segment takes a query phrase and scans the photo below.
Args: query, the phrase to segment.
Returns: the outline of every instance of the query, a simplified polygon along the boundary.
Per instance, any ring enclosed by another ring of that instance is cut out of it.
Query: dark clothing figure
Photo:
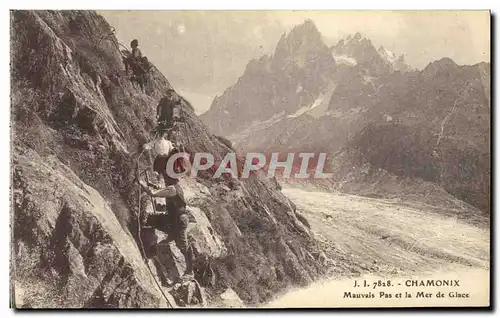
[[[137,83],[138,84],[141,91],[141,92],[145,93],[146,77],[146,73],[142,72],[138,73],[133,75],[135,75],[134,79]]]
[[[143,65],[142,65],[140,60],[136,59],[132,56],[130,56],[124,59],[125,69],[126,73],[128,74],[131,69],[132,73],[132,80],[134,80],[139,86],[139,87],[143,93],[145,90],[146,78],[147,72]]]
[[[159,128],[163,130],[169,130],[173,128],[175,122],[180,119],[180,107],[181,107],[179,98],[174,94],[173,90],[169,90],[166,96],[161,99],[157,107],[157,123]]]
[[[138,41],[134,39],[131,43],[131,51],[130,55],[123,60],[127,74],[129,70],[131,70],[135,73],[138,69],[140,65],[136,65],[141,63],[142,57],[142,53],[139,47],[138,46]]]
[[[174,241],[185,258],[186,266],[186,274],[191,274],[193,271],[193,253],[191,247],[189,246],[187,234],[187,229],[189,222],[189,217],[183,208],[182,210],[174,212],[170,209],[168,213],[155,214],[148,217],[146,224],[152,227],[168,234],[167,242]]]
[[[178,179],[170,178],[166,172],[166,167],[169,157],[165,156],[158,156],[155,160],[153,166],[154,170],[160,174],[164,179],[166,187],[162,187],[156,184],[149,182],[146,183],[138,178],[140,184],[148,194],[154,197],[164,197],[166,204],[166,213],[151,215],[147,219],[146,224],[151,226],[168,234],[168,242],[175,241],[176,245],[185,257],[186,267],[186,272],[184,276],[189,277],[193,275],[193,252],[188,242],[187,233],[187,229],[189,221],[189,217],[186,211],[186,204],[182,188],[178,183]]]
[[[140,47],[137,47],[133,48],[131,53],[128,57],[124,59],[125,68],[127,73],[131,70],[134,72],[139,70],[140,65],[136,65],[136,64],[140,64],[143,58],[142,59],[142,54],[140,49],[138,48]]]

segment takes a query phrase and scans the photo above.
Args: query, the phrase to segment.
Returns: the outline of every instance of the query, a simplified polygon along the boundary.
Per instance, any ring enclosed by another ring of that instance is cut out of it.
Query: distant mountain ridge
[[[296,26],[288,34],[284,33],[278,42],[273,56],[265,55],[258,59],[250,61],[242,75],[235,84],[229,88],[220,96],[216,96],[209,110],[200,116],[210,127],[214,133],[231,137],[237,144],[240,140],[238,134],[254,124],[278,119],[293,118],[306,113],[317,117],[325,114],[331,99],[343,92],[347,87],[365,84],[373,78],[386,77],[395,72],[409,72],[414,70],[404,62],[404,55],[397,56],[382,46],[377,50],[369,39],[365,38],[359,33],[341,40],[334,46],[329,48],[325,43],[319,31],[311,20],[306,20],[303,24]],[[368,83],[367,89],[371,91],[372,83]]]
[[[351,174],[345,167],[356,169],[366,164],[404,178],[417,178],[435,183],[454,195],[489,212],[490,139],[490,63],[459,66],[448,57],[431,62],[422,71],[414,69],[405,62],[404,55],[397,55],[381,46],[377,49],[370,40],[357,33],[342,39],[325,53],[325,45],[320,34],[311,21],[307,21],[280,39],[275,54],[250,63],[238,82],[214,100],[210,109],[200,117],[211,130],[232,140],[238,148],[247,151],[281,152],[324,151],[335,154],[333,167],[345,166],[336,170],[335,187],[347,189],[350,182],[371,182],[360,177],[346,181],[346,176]],[[410,135],[393,138],[397,133]],[[310,60],[298,57],[313,56]],[[317,65],[327,65],[318,70]]]

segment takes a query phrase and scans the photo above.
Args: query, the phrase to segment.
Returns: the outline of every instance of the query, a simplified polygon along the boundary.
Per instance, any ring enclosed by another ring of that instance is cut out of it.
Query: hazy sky
[[[228,87],[235,83],[244,70],[249,60],[272,53],[281,34],[308,18],[312,18],[328,45],[333,45],[341,38],[357,32],[372,40],[375,46],[383,45],[398,55],[404,53],[407,61],[411,66],[422,69],[430,62],[443,57],[449,57],[459,64],[474,64],[481,61],[489,61],[489,42],[490,36],[489,13],[484,11],[413,11],[231,11],[101,11],[110,24],[116,28],[118,38],[126,47],[134,37],[139,40],[142,51],[167,77],[176,88],[186,95],[200,112],[206,109],[215,95],[220,95]]]

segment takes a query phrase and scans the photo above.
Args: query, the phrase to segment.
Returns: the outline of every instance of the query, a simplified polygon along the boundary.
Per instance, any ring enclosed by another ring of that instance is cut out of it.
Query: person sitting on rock
[[[190,219],[186,209],[186,204],[182,188],[179,184],[179,179],[169,176],[166,168],[169,158],[178,151],[174,149],[168,155],[162,154],[156,156],[153,165],[153,170],[159,174],[164,179],[165,187],[149,182],[144,182],[137,174],[137,179],[142,188],[152,197],[164,197],[166,202],[166,207],[167,213],[160,213],[149,216],[146,222],[147,225],[164,232],[168,235],[167,242],[174,240],[177,246],[185,258],[186,270],[181,279],[184,281],[189,280],[194,278],[193,269],[193,252],[191,247],[188,243],[187,232],[188,224]],[[179,163],[180,159],[174,163],[174,172],[181,173],[185,168]]]

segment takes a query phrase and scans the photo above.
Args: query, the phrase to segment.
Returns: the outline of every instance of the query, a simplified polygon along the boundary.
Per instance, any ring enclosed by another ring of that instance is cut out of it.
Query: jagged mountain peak
[[[434,76],[438,73],[444,71],[450,71],[454,69],[459,66],[449,57],[445,57],[438,60],[432,62],[427,65],[422,72],[423,75],[426,76],[430,77]]]
[[[450,67],[456,67],[457,65],[451,58],[447,57],[444,57],[440,59],[430,63],[429,62],[428,66],[425,68],[434,66],[435,67],[445,68]]]
[[[302,32],[312,34],[317,34],[321,35],[315,24],[313,20],[309,19],[305,19],[303,23],[296,26],[290,31],[289,35],[300,33]]]
[[[391,51],[387,50],[382,44],[377,51],[384,59],[391,63],[395,62],[397,59],[397,58],[396,54]]]
[[[323,39],[321,34],[312,20],[308,19],[301,24],[296,26],[288,33],[284,33],[281,37],[276,48],[276,55],[285,54],[292,55],[303,54],[308,51],[315,50],[323,50],[327,47]]]
[[[347,42],[354,41],[354,42],[359,41],[363,38],[362,34],[360,32],[356,32],[354,35],[352,34],[347,35],[345,38],[342,38],[338,41],[343,43]]]
[[[381,44],[377,50],[380,54],[390,55],[395,57],[397,55],[391,51],[390,51],[387,49],[382,45]]]
[[[369,39],[359,32],[354,33],[356,34],[350,34],[347,36],[342,38],[337,42],[346,43],[358,43],[364,41],[368,41],[372,42]]]
[[[355,55],[359,55],[359,51],[368,51],[376,53],[377,51],[373,45],[370,39],[362,36],[360,32],[358,32],[353,35],[349,35],[345,38],[341,38],[337,43],[332,49],[334,53],[341,55],[346,55],[351,57],[355,57]]]
[[[346,61],[348,65],[352,66],[358,64],[363,64],[365,68],[372,69],[376,69],[376,73],[379,75],[384,72],[390,72],[397,70],[406,72],[411,70],[412,68],[404,62],[404,55],[397,56],[395,53],[387,49],[384,45],[380,45],[377,49],[369,38],[364,37],[359,31],[353,35],[349,35],[346,37],[339,40],[331,49],[332,52],[338,61]]]
[[[290,31],[282,33],[284,34],[281,36],[287,38],[292,37],[299,37],[307,35],[320,35],[321,37],[321,34],[313,20],[309,19],[306,19],[300,24],[295,25]]]

